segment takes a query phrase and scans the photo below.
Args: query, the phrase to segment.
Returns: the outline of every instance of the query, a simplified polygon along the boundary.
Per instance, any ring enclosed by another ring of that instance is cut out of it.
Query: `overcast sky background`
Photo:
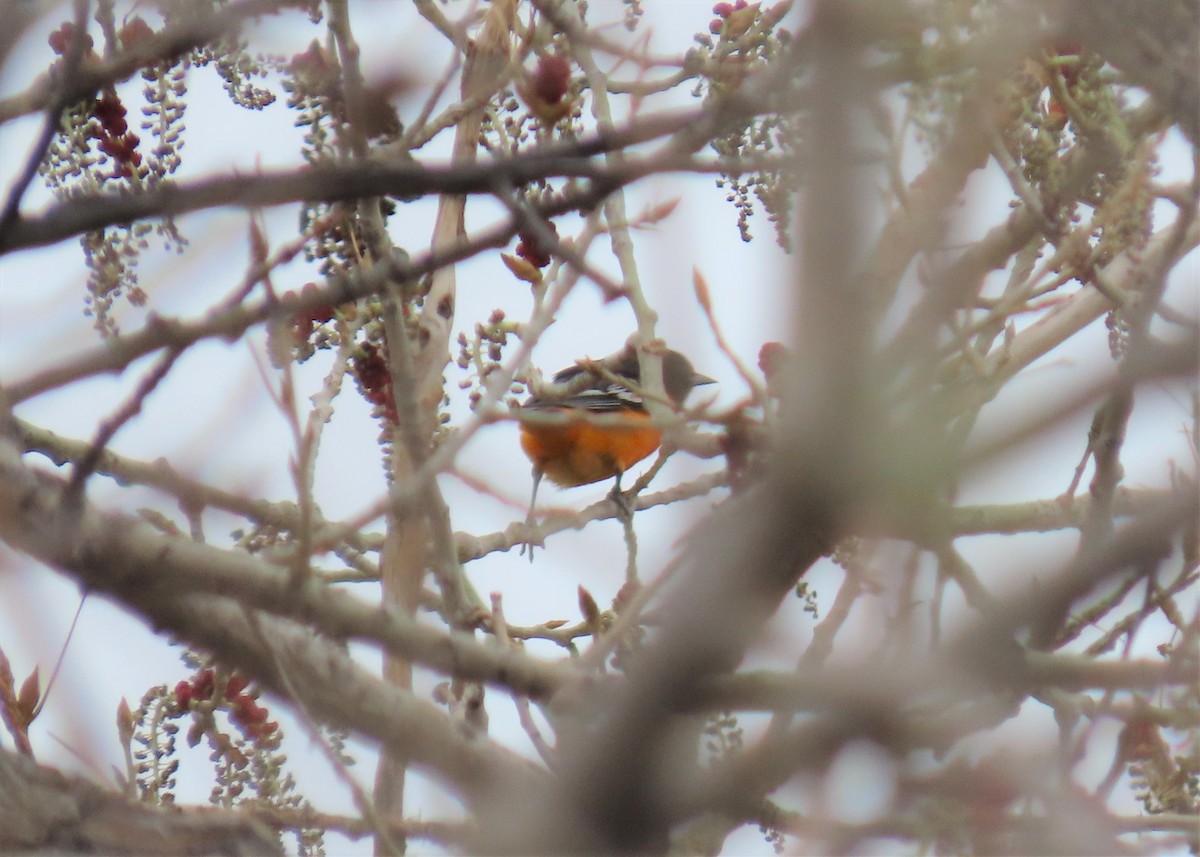
[[[796,279],[764,216],[754,218],[752,244],[739,239],[733,210],[710,178],[672,175],[640,183],[627,192],[630,213],[675,197],[682,201],[665,224],[634,236],[640,276],[660,317],[659,334],[719,381],[718,402],[731,404],[743,395],[736,373],[718,350],[691,292],[692,267],[699,267],[710,284],[720,323],[733,348],[751,367],[764,341],[791,341],[790,295]],[[292,499],[286,424],[269,400],[254,355],[267,366],[261,330],[234,344],[207,342],[188,351],[136,420],[124,427],[110,446],[141,461],[164,456],[179,470],[213,485],[279,500]],[[53,695],[31,734],[41,762],[100,776],[122,765],[113,717],[121,695],[132,705],[151,684],[173,684],[188,674],[174,649],[118,608],[93,597],[86,605]],[[76,241],[0,259],[0,382],[11,383],[95,346],[99,338],[81,312],[86,274]],[[508,620],[516,625],[578,617],[576,586],[583,584],[606,606],[624,579],[624,544],[615,521],[552,537],[532,565],[514,551],[469,565],[470,578],[481,592],[502,591]],[[282,100],[256,115],[230,105],[210,68],[191,73],[183,178],[297,164],[300,136]],[[246,218],[236,211],[186,215],[178,224],[191,243],[187,254],[150,252],[140,270],[151,308],[159,314],[193,319],[234,288],[248,265]],[[20,680],[36,663],[47,677],[80,597],[74,584],[0,547],[0,642]],[[478,534],[498,530],[523,516],[531,479],[513,425],[483,429],[463,451],[459,467],[511,501],[503,504],[450,477],[442,479],[456,529]],[[350,518],[384,492],[376,425],[349,381],[325,436],[317,473],[318,502],[327,519]],[[1091,409],[978,469],[963,486],[962,503],[1007,502],[1054,497],[1066,489],[1085,443]],[[402,120],[415,116],[427,86],[441,75],[447,56],[442,40],[416,15],[394,3],[353,4],[352,17],[368,76],[401,70],[419,83],[399,104]],[[1037,414],[1102,370],[1111,371],[1103,322],[1026,371],[983,411],[980,432],[996,431]],[[1183,432],[1190,408],[1182,386],[1142,388],[1122,457],[1128,485],[1166,486],[1168,458],[1193,469]],[[547,372],[616,350],[636,326],[625,302],[606,303],[586,282],[576,289],[535,352],[535,363]],[[18,415],[69,437],[87,440],[153,361],[150,357],[120,376],[90,379],[21,404]],[[998,593],[1028,585],[1031,575],[1054,567],[1074,550],[1078,535],[1068,531],[1038,536],[964,538],[958,546]],[[868,748],[850,748],[824,783],[793,782],[784,798],[801,805],[823,791],[844,820],[861,821],[886,810],[888,763]],[[527,291],[490,252],[459,266],[458,327],[468,332],[497,306],[521,320],[532,305]],[[677,542],[723,493],[636,515],[643,580],[654,576],[675,552]],[[680,53],[712,17],[709,2],[646,0],[654,54]],[[965,240],[1008,214],[1009,187],[999,171],[991,167],[974,177],[954,231]],[[53,59],[44,39],[67,15],[43,18],[0,72],[0,98],[21,90]],[[755,659],[790,669],[814,624],[795,599],[781,609]],[[309,794],[323,810],[353,812],[349,797],[291,730]],[[37,116],[0,126],[0,183],[7,189],[41,123]],[[840,636],[834,663],[872,651],[880,602],[867,598]],[[435,201],[400,206],[390,228],[395,241],[411,251],[426,249]],[[89,484],[89,498],[108,508],[170,507],[157,493],[95,477]],[[296,15],[259,31],[269,50],[291,56],[325,31]],[[1029,751],[1054,740],[1053,717],[1039,706],[1002,729],[1014,746]],[[508,701],[494,692],[488,705],[492,735],[532,755]],[[1195,251],[1175,272],[1168,300],[1194,318],[1200,266]],[[543,488],[540,508],[579,508],[603,497],[608,484],[564,491]],[[720,466],[677,455],[650,489],[665,487]],[[296,206],[265,212],[269,240],[282,243],[296,234]],[[1165,144],[1164,181],[1188,175],[1188,148],[1174,135]],[[181,776],[180,799],[207,799],[206,751],[195,755],[199,777]],[[454,812],[454,805],[421,789],[411,811],[431,820]],[[504,216],[496,204],[475,199],[468,205],[467,230],[479,229]],[[307,266],[295,262],[272,275],[278,290],[295,289],[316,276]],[[235,519],[209,510],[203,520],[211,543],[226,544]],[[826,609],[841,573],[820,566],[808,576]],[[770,851],[753,827],[729,840],[730,853]],[[320,355],[297,371],[312,392],[330,362]],[[116,313],[125,331],[137,330],[146,312],[125,305]],[[619,19],[620,3],[592,2],[593,21]],[[602,239],[589,258],[614,276],[617,269]],[[450,386],[456,421],[468,412],[452,368]],[[432,161],[445,159],[448,134],[418,153]],[[133,119],[140,101],[137,80],[121,88]],[[367,787],[374,769],[368,750],[357,748],[364,762],[354,770]],[[26,211],[45,206],[50,196],[36,185],[26,199]],[[966,616],[952,587],[947,612]],[[329,853],[367,853],[366,841]],[[1103,777],[1109,758],[1095,760],[1094,782]],[[870,236],[847,236],[847,246],[866,247]],[[355,592],[375,600],[377,587],[362,585]],[[1151,622],[1138,639],[1158,643]],[[557,658],[557,649],[532,644],[530,649]],[[572,234],[571,219],[562,220],[559,233]],[[915,148],[906,168],[919,169]],[[647,101],[646,112],[669,103]]]

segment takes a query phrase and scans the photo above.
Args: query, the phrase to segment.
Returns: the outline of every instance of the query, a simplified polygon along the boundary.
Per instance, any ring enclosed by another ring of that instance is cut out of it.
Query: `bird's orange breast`
[[[521,427],[521,446],[534,465],[547,478],[563,488],[593,483],[619,475],[654,452],[661,443],[661,430],[654,426],[600,425],[579,421],[556,425],[524,423]],[[621,416],[649,420],[649,415],[639,411],[626,411]],[[575,408],[547,408],[543,411],[569,413]]]

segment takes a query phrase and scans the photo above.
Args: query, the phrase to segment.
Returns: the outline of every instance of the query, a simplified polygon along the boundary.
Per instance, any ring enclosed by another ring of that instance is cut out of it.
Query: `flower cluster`
[[[272,736],[278,728],[278,723],[268,719],[269,713],[266,708],[258,704],[257,700],[244,690],[246,679],[235,674],[227,684],[226,697],[230,704],[230,715],[232,720],[237,723],[245,735],[255,741],[265,740]],[[237,694],[233,692],[235,679],[241,679]]]
[[[98,149],[113,160],[117,177],[132,178],[135,169],[141,165],[142,155],[136,150],[141,138],[129,129],[126,119],[127,112],[115,90],[110,87],[104,91],[91,107],[91,115],[96,121],[89,127],[90,137],[96,140]],[[77,37],[75,25],[66,21],[48,37],[48,42],[53,51],[60,56],[66,56]],[[92,52],[94,42],[91,36],[83,33],[83,47],[85,55]]]
[[[744,410],[737,410],[724,420],[725,431],[718,439],[719,448],[726,458],[727,470],[731,489],[736,493],[741,491],[764,474],[766,445],[766,436],[760,423],[745,414]],[[766,391],[769,398],[778,398],[780,394],[779,385],[780,373],[791,359],[791,351],[779,342],[767,342],[760,348],[757,364],[766,383]]]
[[[528,80],[518,86],[518,90],[530,111],[540,119],[544,124],[552,126],[573,110],[575,104],[574,99],[566,97],[570,89],[571,67],[567,59],[558,54],[546,54],[541,57]]]
[[[767,342],[760,349],[757,361],[758,366],[768,384],[768,390],[778,396],[778,391],[771,390],[771,385],[778,374],[784,367],[791,357],[790,350],[779,342]]]
[[[141,16],[135,16],[124,24],[119,32],[119,39],[124,49],[130,49],[137,44],[153,37],[155,32]]]
[[[65,22],[47,38],[49,45],[57,55],[62,56],[67,54],[76,37],[76,29],[73,22]],[[85,33],[83,37],[83,49],[86,54],[93,49],[94,42],[91,36]]]
[[[517,278],[536,285],[542,281],[542,275],[539,269],[547,267],[552,261],[551,252],[531,229],[519,233],[519,241],[514,255],[501,253],[502,261]],[[557,237],[557,229],[552,222],[545,222],[548,229]]]
[[[470,370],[467,378],[459,382],[459,387],[464,390],[475,387],[469,395],[469,405],[474,411],[481,400],[486,384],[493,373],[500,370],[504,347],[508,345],[510,336],[514,335],[520,325],[507,319],[503,309],[494,309],[485,323],[476,323],[474,339],[469,339],[465,333],[460,333],[457,340],[459,351],[456,362],[460,369]],[[523,392],[523,384],[516,380],[511,386],[509,392],[514,395]],[[512,407],[517,407],[517,401],[511,398],[506,401]]]
[[[174,692],[176,704],[181,711],[189,710],[193,700],[207,701],[212,697],[214,690],[214,670],[209,668],[201,671],[190,680],[181,680],[175,687]]]
[[[337,99],[340,106],[340,90],[338,86],[340,74],[335,58],[318,41],[313,40],[305,51],[293,55],[287,65],[297,84],[306,92],[329,98]]]
[[[129,130],[126,120],[126,109],[114,90],[108,90],[96,101],[93,114],[99,124],[93,132],[93,138],[97,140],[100,151],[112,158],[118,176],[131,179],[135,169],[142,164],[142,156],[136,149],[140,141],[138,135]]]
[[[750,75],[778,61],[786,52],[793,37],[788,29],[779,25],[792,7],[792,0],[784,0],[768,7],[742,0],[714,4],[708,33],[697,34],[697,61],[704,70],[693,91],[696,97],[708,92],[710,97],[725,98],[737,90]],[[726,198],[737,210],[738,226],[743,241],[751,241],[750,220],[756,209],[761,209],[774,227],[776,240],[781,248],[790,253],[791,206],[801,175],[798,169],[778,166],[734,174],[722,173],[716,185],[727,190]],[[744,122],[734,123],[710,144],[717,154],[732,161],[756,157],[773,152],[783,155],[797,155],[804,149],[804,128],[796,116],[783,112],[757,115]],[[781,158],[781,163],[803,163],[803,158]]]
[[[274,736],[278,728],[278,722],[268,720],[269,712],[247,691],[248,679],[239,673],[234,673],[226,680],[220,703],[221,707],[227,707],[230,718],[240,729],[246,737],[256,741],[267,741]],[[207,701],[213,698],[216,688],[216,675],[213,668],[201,669],[192,679],[179,681],[174,688],[175,704],[181,712],[190,710],[194,701]]]
[[[540,243],[536,234],[531,231],[524,231],[519,234],[519,242],[516,249],[516,255],[538,268],[545,268],[551,263],[551,256],[549,250]],[[553,222],[547,222],[545,226],[557,237],[557,229]]]
[[[757,16],[759,4],[749,4],[744,0],[736,0],[736,3],[719,2],[714,5],[712,11],[715,16],[709,25],[709,29],[712,34],[734,39],[746,32]]]
[[[571,70],[570,65],[566,59],[559,55],[551,54],[540,58],[535,70],[533,78],[533,89],[542,100],[549,104],[558,104],[566,94],[569,88]]]
[[[333,305],[326,304],[300,311],[293,318],[291,324],[296,343],[302,343],[307,341],[318,325],[331,321],[335,316],[335,309]],[[300,295],[308,295],[313,293],[319,288],[314,282],[308,282],[300,290]]]
[[[393,392],[387,357],[383,348],[367,341],[352,359],[352,369],[363,396],[376,407],[376,413],[384,416],[393,423],[397,423],[399,419]]]

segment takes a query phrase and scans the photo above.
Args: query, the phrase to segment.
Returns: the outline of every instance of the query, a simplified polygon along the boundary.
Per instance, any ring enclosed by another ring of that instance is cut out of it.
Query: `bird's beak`
[[[713,384],[717,383],[716,380],[708,376],[698,373],[694,373],[692,379],[692,386],[699,386]]]

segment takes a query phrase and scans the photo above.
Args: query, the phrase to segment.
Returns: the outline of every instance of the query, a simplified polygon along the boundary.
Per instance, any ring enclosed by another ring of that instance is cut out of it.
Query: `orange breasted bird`
[[[561,487],[581,486],[615,477],[614,498],[619,500],[620,478],[623,473],[658,449],[663,431],[654,424],[638,391],[642,387],[638,354],[633,346],[628,347],[598,362],[607,374],[593,373],[578,365],[567,368],[555,374],[552,380],[558,385],[570,385],[572,392],[562,397],[531,396],[522,406],[526,411],[572,415],[618,416],[622,419],[605,424],[603,420],[523,421],[520,427],[522,449],[533,464],[534,484],[530,507],[531,518],[538,486],[543,476]],[[663,387],[669,399],[680,406],[695,386],[716,383],[713,379],[697,373],[684,355],[669,349],[662,355]],[[581,389],[570,383],[586,373],[593,380]],[[617,383],[620,378],[628,380],[629,386]]]

